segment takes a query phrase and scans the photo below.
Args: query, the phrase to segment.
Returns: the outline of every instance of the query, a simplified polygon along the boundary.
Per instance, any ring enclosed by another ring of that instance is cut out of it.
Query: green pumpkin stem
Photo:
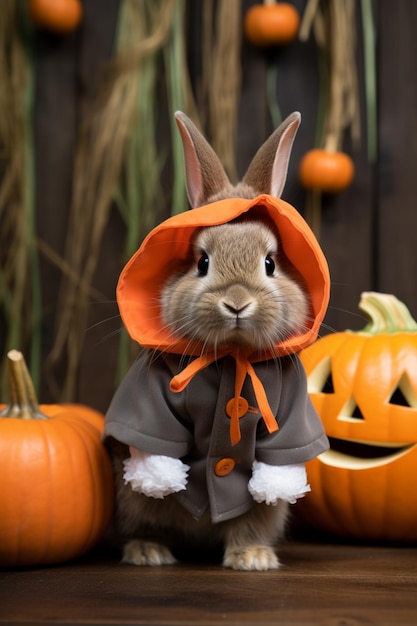
[[[8,378],[9,386],[10,403],[0,414],[1,417],[10,417],[24,419],[48,419],[46,415],[41,412],[37,399],[33,384],[22,353],[17,350],[10,350],[7,355]]]
[[[367,314],[370,320],[361,333],[371,334],[384,333],[409,332],[417,332],[417,323],[413,318],[405,304],[398,300],[394,295],[375,292],[364,292],[361,296],[359,307],[361,311]]]

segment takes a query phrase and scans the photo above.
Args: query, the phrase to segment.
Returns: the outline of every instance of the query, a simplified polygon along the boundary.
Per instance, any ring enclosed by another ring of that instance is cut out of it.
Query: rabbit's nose
[[[253,307],[255,303],[253,296],[243,287],[236,284],[235,286],[231,287],[225,295],[222,301],[222,306],[226,309],[228,313],[231,313],[235,316],[240,316],[244,313],[248,314]]]
[[[224,307],[234,315],[238,315],[242,313],[250,306],[250,302],[247,303],[240,306],[236,306],[228,303],[227,302],[223,302]]]

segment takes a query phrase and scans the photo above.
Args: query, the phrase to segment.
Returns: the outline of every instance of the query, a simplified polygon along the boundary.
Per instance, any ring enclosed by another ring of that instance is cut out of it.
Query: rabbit
[[[328,448],[328,440],[308,397],[304,372],[296,354],[297,337],[313,341],[327,305],[329,280],[325,260],[311,233],[303,235],[302,244],[292,245],[308,228],[293,208],[279,200],[285,183],[292,144],[302,116],[297,111],[288,117],[259,149],[241,182],[233,187],[212,147],[185,114],[177,111],[175,117],[183,143],[187,192],[192,211],[170,219],[150,234],[122,273],[118,288],[119,306],[130,334],[136,338],[135,326],[145,349],[116,392],[106,417],[105,440],[113,459],[116,490],[116,528],[123,542],[124,563],[155,566],[175,563],[178,548],[222,549],[222,566],[238,570],[266,570],[280,567],[275,545],[285,536],[289,505],[309,491],[304,463]],[[142,322],[136,288],[146,284],[150,295],[143,308],[149,322]],[[290,256],[301,255],[304,260],[297,265],[309,264],[307,282]],[[281,227],[272,219],[278,204],[284,215]],[[311,265],[321,281],[319,289],[312,289]],[[150,341],[143,328],[158,326],[155,340]],[[287,255],[281,230],[289,229]],[[178,243],[171,233],[178,223]],[[320,307],[313,293],[320,292]]]

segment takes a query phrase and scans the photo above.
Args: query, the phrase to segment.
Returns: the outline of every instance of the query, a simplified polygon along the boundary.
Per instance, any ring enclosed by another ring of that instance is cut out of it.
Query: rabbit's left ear
[[[289,160],[294,139],[301,121],[301,114],[298,112],[292,112],[281,124],[259,149],[252,160],[242,181],[254,189],[259,194],[268,194],[280,199],[286,180]]]

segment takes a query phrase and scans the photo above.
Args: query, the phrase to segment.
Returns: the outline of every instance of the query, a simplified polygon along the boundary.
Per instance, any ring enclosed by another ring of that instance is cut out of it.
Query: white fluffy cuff
[[[126,483],[130,483],[133,490],[141,493],[149,497],[158,498],[163,498],[168,494],[180,491],[185,489],[187,482],[187,473],[190,468],[179,459],[169,457],[161,455],[152,455],[131,447],[129,448],[131,456],[123,462],[124,470],[123,477]]]
[[[253,465],[253,473],[248,485],[249,491],[256,502],[264,502],[268,504],[276,505],[279,499],[294,504],[299,497],[300,498],[310,491],[310,487],[307,483],[306,469],[302,464],[282,466],[272,466],[261,462],[255,461]]]

